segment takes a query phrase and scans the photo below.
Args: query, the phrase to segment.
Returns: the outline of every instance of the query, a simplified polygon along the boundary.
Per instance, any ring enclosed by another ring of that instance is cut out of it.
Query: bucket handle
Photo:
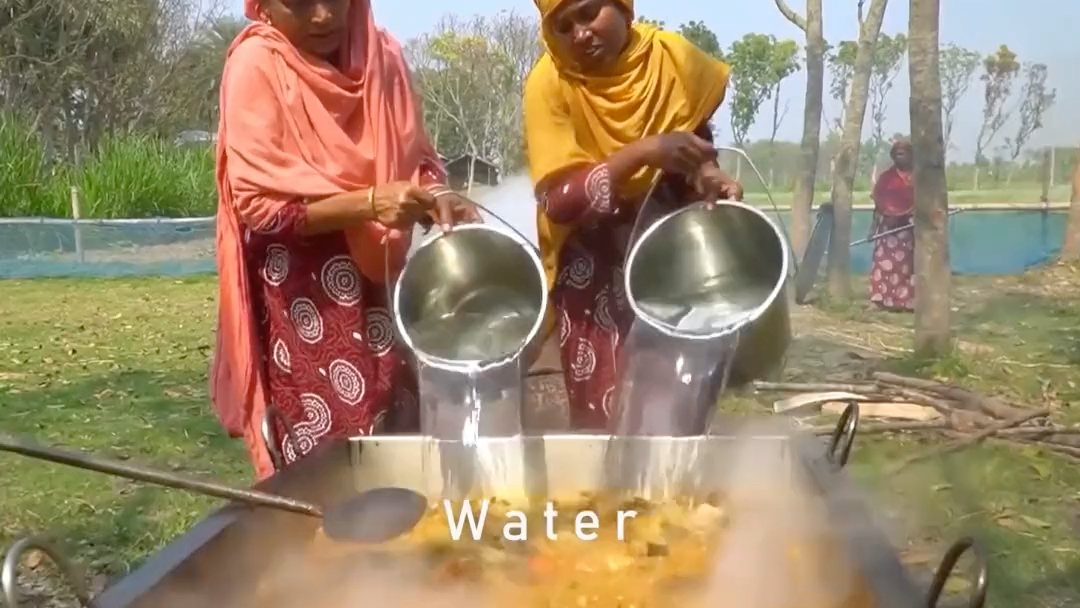
[[[6,606],[15,607],[20,605],[20,595],[17,585],[18,568],[23,555],[27,550],[34,549],[39,550],[51,559],[60,569],[74,593],[81,606],[91,606],[90,590],[82,573],[70,559],[53,544],[43,537],[31,536],[22,538],[14,543],[5,554],[0,572],[0,586]]]
[[[537,246],[530,242],[528,238],[500,215],[495,213],[488,207],[480,203],[474,201],[473,204],[481,210],[492,216],[521,239],[523,243],[527,245],[535,251],[539,255],[539,250]]]
[[[665,174],[661,172],[653,179],[652,183],[646,193],[642,203],[638,210],[631,228],[623,261],[623,269],[627,268],[630,254],[640,234],[642,220],[646,215],[646,211],[653,199],[655,192]]]
[[[714,146],[715,150],[732,152],[744,159],[760,182],[767,198],[774,211],[789,250],[793,252],[789,233],[783,220],[780,211],[768,185],[760,171],[743,149],[729,146]],[[646,194],[643,203],[639,209],[631,230],[626,255],[628,257],[634,243],[639,235],[640,223],[645,215],[646,208],[652,200],[655,191],[664,175],[660,173],[654,180]],[[797,274],[798,268],[798,262],[792,252],[791,260],[792,266],[792,275]],[[624,268],[628,260],[624,259]]]
[[[523,244],[533,249],[540,258],[540,252],[536,245],[530,242],[527,237],[504,218],[498,214],[494,212],[488,207],[480,203],[474,201],[470,201],[475,206],[495,219],[511,231],[520,238]],[[394,280],[390,278],[389,248],[387,248],[384,257],[384,270],[387,306],[392,308],[393,302],[393,286]]]
[[[743,149],[730,146],[713,146],[718,151],[728,151],[734,153],[744,159],[763,187],[766,196],[772,207],[788,245],[789,251],[792,252],[791,259],[793,275],[798,273],[798,262],[795,258],[794,252],[791,246],[791,240],[790,235],[783,220],[776,202],[766,181],[754,162],[750,158]]]

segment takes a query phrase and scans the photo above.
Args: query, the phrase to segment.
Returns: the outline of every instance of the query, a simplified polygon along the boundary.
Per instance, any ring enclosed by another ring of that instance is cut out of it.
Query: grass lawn
[[[905,468],[901,473],[881,476],[907,457],[943,440],[925,434],[858,436],[850,467],[871,491],[871,500],[881,514],[899,514],[895,536],[907,542],[914,561],[927,561],[934,568],[948,544],[968,533],[983,541],[990,556],[993,607],[1074,606],[1080,601],[1080,470],[1076,462],[1029,447],[1018,448],[993,441]],[[800,339],[796,342],[787,380],[818,381],[831,376],[838,379],[879,370],[951,381],[987,395],[1001,395],[1017,405],[1051,407],[1056,423],[1080,423],[1080,310],[1076,305],[1080,291],[1080,268],[1055,267],[1007,278],[955,277],[954,324],[958,337],[954,356],[931,363],[914,360],[910,353],[912,316],[871,311],[861,302],[850,307],[801,308],[795,323]],[[859,280],[856,293],[865,293],[865,284]]]
[[[247,484],[251,476],[242,446],[226,439],[209,410],[206,377],[211,344],[216,278],[209,276],[189,279],[73,280],[5,281],[0,288],[0,429],[33,435],[44,441],[92,450],[98,453]],[[80,560],[94,568],[119,573],[200,519],[214,502],[176,491],[139,486],[106,476],[0,454],[1,513],[0,536],[5,543],[18,533],[47,532],[66,544]]]
[[[176,280],[167,278],[0,281],[0,430],[34,435],[43,441],[91,450],[101,454],[246,484],[251,476],[241,445],[224,437],[209,409],[205,379],[212,342],[215,276]],[[991,588],[994,607],[1071,606],[1080,600],[1080,470],[1075,463],[1042,453],[990,443],[922,464],[883,479],[883,468],[933,441],[929,435],[858,437],[851,470],[864,481],[882,514],[902,514],[896,530],[910,542],[909,554],[936,564],[945,545],[964,533],[974,533],[986,543],[992,556]],[[957,278],[956,296],[958,343],[956,355],[929,366],[910,359],[910,317],[869,312],[861,306],[801,308],[795,313],[796,340],[788,363],[790,381],[825,381],[882,368],[953,380],[983,392],[1005,395],[1019,403],[1052,405],[1060,422],[1080,422],[1080,390],[1077,386],[1080,275],[1068,268],[1052,268],[1011,279]],[[216,503],[171,490],[160,490],[9,455],[0,455],[0,546],[25,533],[50,533],[80,561],[98,572],[121,574],[202,517]]]

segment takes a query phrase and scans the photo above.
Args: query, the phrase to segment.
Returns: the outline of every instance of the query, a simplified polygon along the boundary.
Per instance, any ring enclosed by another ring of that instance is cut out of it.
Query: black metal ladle
[[[323,529],[330,538],[344,542],[372,544],[391,540],[411,530],[419,521],[427,510],[428,500],[422,495],[410,489],[398,487],[383,487],[366,490],[325,511],[315,504],[257,490],[236,488],[210,481],[191,478],[127,463],[100,458],[75,451],[40,445],[29,439],[0,434],[0,451],[7,452],[166,487],[179,489],[256,506],[271,508],[322,519]]]

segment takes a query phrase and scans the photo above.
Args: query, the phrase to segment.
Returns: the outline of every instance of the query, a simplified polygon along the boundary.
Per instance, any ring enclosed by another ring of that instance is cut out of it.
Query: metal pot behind
[[[422,364],[438,368],[488,367],[503,364],[522,357],[528,361],[541,342],[541,328],[548,304],[545,274],[540,258],[532,245],[515,231],[484,224],[456,226],[451,232],[435,235],[421,244],[406,262],[393,290],[392,307],[395,326],[402,340]]]
[[[791,338],[789,306],[786,289],[790,273],[791,253],[781,230],[762,211],[740,202],[720,201],[711,208],[701,205],[693,205],[668,214],[647,228],[633,245],[627,259],[625,278],[627,296],[636,317],[667,336],[687,340],[715,340],[737,333],[738,342],[728,384],[739,384],[769,375],[780,367]]]

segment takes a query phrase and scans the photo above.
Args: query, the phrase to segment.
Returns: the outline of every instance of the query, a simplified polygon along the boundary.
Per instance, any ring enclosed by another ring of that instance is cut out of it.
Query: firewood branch
[[[1008,429],[1012,429],[1037,418],[1044,418],[1050,416],[1050,408],[1045,408],[1029,412],[1019,416],[995,423],[982,430],[954,443],[936,447],[914,455],[906,459],[893,469],[891,473],[897,473],[912,464],[934,457],[946,455],[977,444],[988,438]]]

